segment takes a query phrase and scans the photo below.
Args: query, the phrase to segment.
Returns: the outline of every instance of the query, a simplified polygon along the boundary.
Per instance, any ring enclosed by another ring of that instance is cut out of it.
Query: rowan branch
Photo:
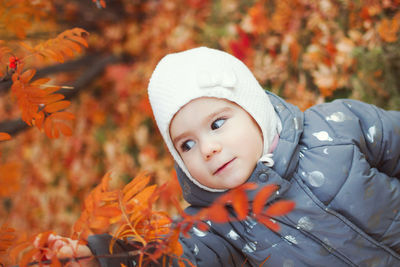
[[[106,66],[125,60],[125,58],[113,55],[107,55],[89,54],[79,59],[51,66],[38,70],[33,79],[37,79],[52,74],[63,72],[68,72],[75,71],[80,68],[87,66],[81,75],[74,81],[67,85],[74,88],[73,90],[69,89],[60,89],[57,93],[63,94],[66,100],[69,100],[75,97],[97,77],[102,73]],[[14,135],[29,128],[27,124],[20,119],[16,119],[12,120],[0,121],[0,132],[5,132],[11,135]],[[7,93],[10,89],[12,84],[11,80],[4,80],[0,82],[0,95]]]

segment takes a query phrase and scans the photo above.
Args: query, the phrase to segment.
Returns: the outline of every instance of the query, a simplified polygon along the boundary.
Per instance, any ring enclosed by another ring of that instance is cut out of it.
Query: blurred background
[[[0,132],[9,132],[12,140],[0,142],[0,224],[7,223],[18,231],[32,233],[53,230],[62,235],[70,235],[72,226],[79,216],[84,198],[107,172],[112,172],[114,186],[122,186],[143,170],[149,171],[155,184],[176,179],[173,169],[173,162],[164,145],[153,120],[146,91],[149,78],[156,64],[165,54],[199,46],[207,46],[224,50],[244,61],[263,86],[304,110],[312,105],[340,98],[359,99],[387,109],[400,109],[400,44],[399,39],[400,15],[400,0],[259,0],[255,1],[231,0],[111,0],[107,1],[75,0],[0,0],[0,47],[8,47],[11,52],[0,54]],[[25,67],[35,68],[39,75],[51,78],[51,84],[75,87],[61,91],[72,103],[68,110],[77,116],[72,125],[72,136],[51,139],[35,127],[28,127],[20,119],[21,113],[10,91],[9,58],[13,56],[23,59],[26,52],[20,42],[33,46],[55,37],[65,30],[79,27],[90,33],[85,37],[90,45],[80,53],[76,53],[62,63],[49,60],[24,59]]]

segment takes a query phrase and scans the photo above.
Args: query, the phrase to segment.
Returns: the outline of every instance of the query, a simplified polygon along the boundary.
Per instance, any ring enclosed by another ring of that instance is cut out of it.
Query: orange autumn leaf
[[[110,204],[99,207],[94,210],[94,214],[95,216],[99,216],[111,218],[113,217],[120,216],[121,214],[121,212],[116,203],[112,204]]]
[[[133,197],[142,190],[144,189],[149,182],[150,181],[150,177],[148,176],[140,175],[134,179],[128,184],[126,185],[122,191],[124,195],[123,200],[125,202],[132,198]]]
[[[20,75],[18,77],[17,73],[13,75],[13,81],[17,80],[17,79],[21,81],[23,83],[28,83],[33,77],[36,73],[36,70],[34,69],[28,69]]]
[[[47,118],[44,123],[44,130],[46,135],[50,138],[57,138],[59,134],[58,131],[59,130],[53,130],[53,120],[52,122],[51,118]]]
[[[24,254],[21,259],[19,263],[19,266],[23,267],[27,267],[28,265],[31,261],[35,254],[40,253],[40,250],[36,248],[34,248],[25,253]]]
[[[72,134],[72,130],[69,126],[62,122],[55,122],[54,124],[54,128],[55,127],[65,136],[71,136]]]
[[[170,247],[170,251],[175,255],[179,256],[183,254],[183,248],[179,241],[179,239],[180,231],[177,229],[175,229],[170,239],[170,244],[169,242]]]
[[[65,101],[60,101],[53,103],[50,104],[45,106],[44,110],[49,113],[53,113],[64,109],[66,108],[70,105],[70,101],[64,100]]]
[[[59,34],[56,38],[50,39],[33,47],[24,42],[21,42],[20,45],[31,53],[37,55],[41,57],[45,57],[50,58],[61,63],[65,61],[65,59],[74,55],[74,51],[79,53],[81,50],[80,46],[88,47],[87,40],[81,36],[88,35],[88,32],[80,28],[75,28],[73,29],[67,30]]]
[[[295,206],[295,202],[288,200],[281,200],[277,202],[270,205],[265,212],[265,215],[270,216],[281,216],[286,214],[293,210]]]
[[[209,230],[210,226],[207,224],[201,221],[199,221],[196,226],[199,230],[205,232]]]
[[[239,220],[241,220],[245,219],[248,214],[248,210],[249,206],[248,203],[248,199],[245,191],[243,190],[235,190],[234,192],[233,190],[233,195],[232,204]]]
[[[290,43],[289,48],[290,54],[292,62],[296,64],[296,63],[298,60],[300,54],[301,48],[301,47],[296,40],[294,40]]]
[[[213,203],[207,210],[207,215],[209,219],[217,223],[225,223],[229,221],[229,214],[224,205],[223,205],[219,203]]]
[[[61,94],[50,94],[52,95],[45,96],[42,101],[44,101],[41,103],[48,105],[55,102],[59,101],[65,98],[65,96]]]
[[[10,258],[13,262],[16,262],[20,254],[27,249],[32,246],[32,243],[27,241],[23,242],[21,242],[13,245],[10,249],[9,253],[8,254]]]
[[[279,224],[278,224],[270,218],[268,217],[267,217],[260,216],[256,219],[260,222],[273,231],[277,232],[281,229],[280,228]]]
[[[390,20],[386,18],[384,18],[381,22],[378,27],[378,32],[381,38],[386,42],[396,42],[398,38],[397,35],[400,26],[398,20],[394,18]]]
[[[11,138],[11,137],[8,133],[2,132],[0,132],[0,141],[4,141],[12,139]]]
[[[37,79],[31,83],[32,85],[36,86],[40,86],[45,84],[51,80],[50,78],[40,78],[38,79]]]
[[[264,0],[259,0],[261,1],[257,1],[249,10],[248,13],[251,19],[252,26],[254,33],[258,34],[262,34],[267,32],[269,27],[269,23],[268,16],[266,8],[266,4]]]
[[[144,189],[139,193],[132,198],[127,200],[126,203],[127,203],[126,208],[128,212],[137,208],[141,208],[142,206],[144,209],[144,206],[149,204],[148,201],[150,197],[151,197],[157,186],[158,185],[152,185],[150,186],[149,186]]]
[[[278,186],[273,184],[263,187],[260,191],[259,191],[254,199],[253,206],[253,211],[255,215],[261,214],[268,200],[274,191],[275,192],[278,188]]]
[[[89,222],[89,227],[95,230],[97,230],[108,229],[106,228],[110,225],[109,220],[107,217],[99,216],[94,216]]]
[[[16,237],[15,230],[14,229],[7,226],[8,225],[3,224],[0,229],[0,255],[6,253],[16,239]]]
[[[57,112],[52,114],[51,117],[54,119],[69,120],[73,120],[75,119],[75,115],[74,114],[70,112],[63,111],[61,112]]]
[[[44,131],[49,138],[57,138],[60,136],[60,132],[65,136],[71,136],[72,132],[71,128],[63,122],[53,122],[53,117],[45,117],[52,113],[65,109],[70,105],[69,101],[61,100],[65,97],[61,94],[53,94],[60,87],[54,86],[44,89],[38,87],[42,85],[49,79],[44,78],[31,82],[29,81],[34,77],[36,71],[33,69],[29,69],[21,74],[19,70],[12,75],[13,83],[11,88],[12,94],[17,98],[18,105],[22,112],[22,119],[30,126],[35,125],[39,129],[44,128]],[[62,113],[62,115],[56,115],[54,118],[71,120],[73,116],[68,113]],[[45,105],[44,109],[42,111],[42,105]]]

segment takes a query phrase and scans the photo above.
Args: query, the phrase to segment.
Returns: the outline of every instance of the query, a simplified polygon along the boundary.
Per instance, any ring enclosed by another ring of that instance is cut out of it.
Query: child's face
[[[244,183],[249,178],[262,154],[263,146],[263,141],[261,132],[257,125],[250,115],[239,106],[229,101],[221,99],[203,97],[191,101],[179,110],[171,121],[170,130],[170,135],[175,147],[192,177],[205,186],[216,189],[228,189],[236,187]]]

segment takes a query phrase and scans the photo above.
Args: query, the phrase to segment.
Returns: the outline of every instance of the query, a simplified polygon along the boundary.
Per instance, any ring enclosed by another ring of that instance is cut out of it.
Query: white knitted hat
[[[193,183],[207,191],[218,192],[223,190],[206,187],[193,178],[187,169],[172,142],[169,132],[170,123],[173,117],[179,109],[192,100],[201,97],[213,97],[225,99],[236,103],[249,113],[257,123],[262,131],[264,144],[262,161],[271,166],[273,165],[272,154],[268,153],[275,135],[280,132],[281,124],[267,95],[249,69],[239,60],[230,54],[217,50],[204,47],[200,47],[177,53],[166,55],[157,65],[149,82],[148,91],[149,98],[158,127],[170,152],[179,166]]]

